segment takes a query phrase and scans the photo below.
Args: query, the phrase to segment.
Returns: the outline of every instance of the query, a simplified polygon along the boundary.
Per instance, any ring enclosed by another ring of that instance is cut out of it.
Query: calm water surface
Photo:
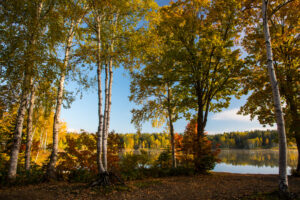
[[[225,172],[247,174],[278,174],[279,169],[278,168],[278,164],[279,154],[278,150],[273,150],[268,149],[264,150],[221,150],[221,153],[219,154],[219,158],[221,162],[216,165],[213,171],[218,172]],[[288,175],[291,175],[291,168],[296,168],[298,155],[297,150],[288,150]],[[151,160],[156,160],[162,151],[158,150],[151,149],[147,151],[149,155]],[[140,154],[140,151],[130,151],[121,153],[123,154],[130,152]]]
[[[222,150],[219,156],[221,162],[217,164],[213,171],[218,172],[229,172],[233,173],[252,174],[278,174],[278,164],[279,154],[278,150]],[[288,150],[288,172],[289,176],[292,168],[296,168],[298,154],[296,150]]]

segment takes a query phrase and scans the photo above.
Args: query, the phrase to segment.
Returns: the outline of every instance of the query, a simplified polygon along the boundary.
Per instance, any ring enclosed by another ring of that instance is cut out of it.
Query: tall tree
[[[102,175],[105,171],[105,169],[103,165],[102,155],[103,135],[103,124],[102,103],[102,62],[103,64],[102,57],[102,49],[101,30],[102,21],[104,16],[103,9],[103,4],[97,1],[94,0],[91,2],[93,6],[92,9],[93,9],[94,25],[92,28],[95,30],[96,36],[96,54],[97,72],[98,94],[98,118],[99,120],[97,134],[97,157],[98,173]]]
[[[273,63],[273,58],[272,51],[270,34],[268,22],[268,14],[267,10],[269,1],[267,0],[262,0],[262,7],[263,27],[266,47],[267,57],[267,65],[271,84],[276,117],[277,129],[279,137],[279,191],[284,194],[288,193],[288,189],[287,166],[287,147],[286,140],[285,127],[281,104],[280,96],[279,85],[277,81]]]
[[[153,1],[145,2],[139,0],[131,1],[126,0],[118,1],[101,1],[91,0],[89,2],[92,8],[92,13],[90,18],[86,20],[87,23],[95,35],[90,37],[91,42],[91,46],[90,50],[92,59],[91,60],[96,63],[97,69],[98,97],[98,110],[99,122],[97,134],[97,154],[98,172],[100,176],[99,180],[95,181],[92,185],[106,185],[110,183],[109,180],[110,173],[108,173],[107,152],[107,140],[108,136],[111,106],[112,85],[113,73],[113,67],[118,67],[120,63],[125,63],[130,58],[130,51],[127,51],[129,47],[127,43],[134,33],[139,20],[143,17],[144,13],[149,10]],[[103,68],[105,73],[105,97],[103,102],[102,91],[102,74]]]
[[[21,141],[24,118],[26,110],[26,104],[30,91],[30,83],[36,73],[37,61],[39,59],[38,52],[42,32],[45,28],[47,24],[47,19],[51,12],[56,1],[23,1],[21,5],[17,2],[10,2],[6,1],[1,4],[7,9],[6,12],[7,16],[5,16],[6,19],[10,18],[11,19],[6,21],[8,27],[10,26],[20,28],[20,32],[15,32],[14,38],[22,43],[23,40],[23,46],[17,46],[14,51],[23,50],[22,61],[16,65],[9,65],[13,63],[8,63],[7,67],[7,71],[15,71],[14,69],[19,68],[19,77],[22,77],[20,101],[17,117],[17,121],[14,133],[14,139],[13,146],[11,150],[11,154],[8,173],[8,178],[10,181],[14,181],[16,177],[17,164],[20,145]]]
[[[200,138],[204,136],[204,132],[208,117],[209,112],[216,112],[229,105],[232,95],[240,96],[239,85],[240,74],[243,67],[243,61],[239,59],[240,54],[238,50],[234,50],[234,40],[236,40],[240,31],[238,24],[239,20],[237,14],[241,7],[240,3],[235,1],[229,1],[215,0],[213,1],[178,1],[162,9],[162,19],[159,25],[162,30],[160,34],[164,35],[167,39],[169,48],[168,54],[175,58],[175,64],[172,70],[180,73],[180,86],[183,99],[182,98],[183,105],[186,105],[187,109],[196,110],[197,126],[197,137],[198,145],[197,145],[196,157],[201,157],[201,149]],[[197,163],[202,159],[195,159],[195,168],[201,170],[201,163]]]
[[[179,96],[181,95],[176,93],[176,88],[175,84],[178,84],[178,80],[176,80],[176,73],[170,73],[169,70],[172,65],[170,62],[166,63],[167,58],[155,58],[151,61],[148,61],[145,67],[138,72],[132,73],[131,92],[130,100],[135,102],[137,104],[143,106],[139,109],[134,109],[131,111],[133,115],[132,117],[132,121],[137,127],[142,126],[139,124],[145,121],[152,120],[152,126],[157,127],[161,126],[167,119],[170,134],[170,138],[172,154],[172,166],[176,167],[175,147],[174,132],[174,128],[173,124],[179,117],[180,107],[179,105],[180,101]],[[150,56],[153,58],[153,54]],[[156,63],[155,60],[159,60]]]
[[[105,104],[104,109],[103,130],[103,157],[104,167],[107,172],[107,166],[107,142],[109,130],[110,121],[111,105],[112,86],[113,76],[113,63],[114,59],[116,59],[113,55],[115,50],[114,48],[116,37],[117,26],[119,22],[118,19],[120,12],[119,14],[119,9],[114,8],[115,12],[111,7],[112,14],[113,12],[112,16],[107,16],[109,21],[111,25],[110,32],[111,32],[110,37],[110,41],[108,45],[107,43],[107,50],[108,54],[106,59],[107,61],[105,65]]]
[[[157,26],[160,20],[160,12],[153,10],[148,15],[149,24],[147,28],[141,32],[140,39],[135,41],[136,45],[139,50],[139,65],[144,65],[137,70],[134,70],[131,74],[132,79],[131,86],[131,93],[130,100],[141,106],[142,104],[142,108],[132,110],[132,122],[138,127],[140,127],[142,122],[152,120],[152,127],[159,127],[163,125],[166,120],[169,129],[172,157],[172,166],[176,167],[174,132],[174,127],[173,123],[179,118],[179,111],[180,105],[179,95],[176,91],[177,87],[175,86],[179,81],[177,72],[172,71],[174,63],[174,58],[170,55],[167,54],[168,44],[164,35],[159,34],[160,30]]]
[[[71,50],[73,43],[74,36],[78,28],[78,27],[86,13],[87,9],[84,5],[84,1],[78,0],[74,1],[69,1],[63,2],[60,8],[65,22],[66,35],[64,44],[65,52],[64,60],[62,65],[60,69],[60,74],[59,83],[57,91],[57,96],[53,127],[53,144],[52,151],[49,162],[47,172],[47,177],[51,179],[56,179],[56,165],[58,150],[58,143],[59,121],[60,115],[63,98],[65,77],[67,73],[70,57]]]
[[[299,64],[299,59],[297,56],[299,53],[299,37],[297,34],[297,29],[299,22],[299,13],[297,9],[299,5],[299,1],[272,1],[268,6],[268,13],[270,36],[272,39],[272,51],[274,68],[278,82],[284,116],[287,137],[292,140],[296,140],[299,155],[300,153],[300,121],[299,100],[298,95],[300,91],[299,84],[299,73],[297,72]],[[267,68],[264,67],[266,58],[265,41],[262,36],[263,32],[262,26],[258,26],[255,24],[262,24],[262,18],[252,14],[261,9],[261,7],[255,8],[255,5],[260,5],[261,1],[253,2],[248,12],[243,13],[247,16],[248,25],[246,27],[246,34],[243,40],[243,45],[249,55],[247,59],[249,62],[249,69],[247,73],[247,78],[244,79],[243,83],[245,91],[251,91],[246,103],[240,110],[240,114],[250,114],[251,118],[257,116],[260,123],[272,125],[276,122],[276,116],[274,112],[274,106],[272,96],[272,89],[268,75]],[[298,174],[300,171],[300,159],[299,157],[297,168]]]

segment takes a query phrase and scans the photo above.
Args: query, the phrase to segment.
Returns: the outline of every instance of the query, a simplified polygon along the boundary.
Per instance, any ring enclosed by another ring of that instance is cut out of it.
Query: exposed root
[[[106,172],[99,174],[97,180],[96,180],[89,184],[89,187],[102,186],[102,187],[116,185],[125,185],[124,181],[119,177],[113,173],[111,172]]]

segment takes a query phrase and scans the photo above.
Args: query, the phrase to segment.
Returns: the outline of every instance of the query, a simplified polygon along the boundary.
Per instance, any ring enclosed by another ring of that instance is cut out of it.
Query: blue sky
[[[112,106],[110,130],[114,130],[118,133],[132,133],[136,132],[135,126],[130,123],[131,119],[131,114],[130,110],[138,106],[129,101],[128,97],[130,94],[130,78],[127,72],[121,68],[114,70],[114,74],[112,92]],[[91,132],[96,132],[98,125],[98,116],[97,112],[98,106],[98,98],[96,88],[94,87],[84,92],[82,100],[77,95],[76,99],[72,104],[70,109],[62,109],[61,120],[67,122],[69,131],[78,131],[81,129]],[[208,117],[208,122],[205,130],[210,134],[220,133],[232,131],[243,131],[259,129],[266,129],[271,127],[264,128],[255,118],[252,122],[249,117],[237,115],[236,113],[240,107],[245,104],[247,97],[245,95],[240,99],[233,98],[228,109],[224,109],[221,113],[210,113]],[[165,127],[157,128],[153,128],[150,123],[145,123],[142,128],[142,132],[160,132],[166,129]],[[175,131],[181,133],[183,132],[187,123],[183,118],[174,124]],[[75,83],[71,82],[66,85],[66,90],[71,90],[75,87]],[[165,5],[170,1],[168,0],[157,0],[157,2],[160,6]],[[91,73],[92,75],[96,74],[95,68]]]
[[[128,100],[130,93],[130,78],[127,72],[121,68],[114,70],[114,75],[112,91],[112,102],[111,123],[110,130],[114,130],[119,133],[135,133],[136,131],[135,127],[130,123],[131,119],[131,109],[138,106]],[[78,131],[81,129],[91,132],[95,132],[97,130],[98,122],[98,116],[97,112],[98,106],[98,98],[96,88],[94,87],[84,92],[82,100],[77,95],[76,99],[72,104],[70,109],[63,109],[62,112],[61,119],[67,123],[69,131]],[[233,98],[228,109],[224,109],[221,113],[210,113],[209,115],[206,129],[209,134],[221,133],[231,131],[240,131],[260,129],[265,129],[255,118],[252,122],[248,116],[237,115],[236,113],[240,106],[245,104],[247,96],[244,96],[240,99]],[[142,132],[162,132],[166,127],[157,128],[153,128],[150,123],[145,123],[142,128]],[[180,133],[184,131],[187,121],[181,119],[174,124],[175,131]],[[74,88],[74,83],[70,82],[65,88]],[[95,74],[95,70],[90,73]]]

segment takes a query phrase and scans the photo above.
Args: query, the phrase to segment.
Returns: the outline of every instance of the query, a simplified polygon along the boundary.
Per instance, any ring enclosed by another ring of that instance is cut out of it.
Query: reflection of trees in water
[[[148,161],[148,164],[151,164],[155,162],[159,156],[163,151],[164,150],[156,149],[141,149],[137,150],[133,149],[132,150],[130,149],[126,149],[128,150],[124,150],[119,153],[119,158],[121,159],[124,155],[129,154],[137,155],[141,155],[142,154],[141,150],[142,151],[146,152]]]
[[[234,165],[250,165],[259,166],[257,167],[263,166],[278,167],[278,161],[279,157],[278,150],[221,150],[221,154],[220,152],[219,157],[221,160],[221,162]],[[298,155],[296,150],[289,150],[288,153],[288,166],[293,167],[293,168],[297,166],[297,159]]]
[[[222,150],[218,157],[222,160],[220,161],[227,164],[238,165],[251,165],[259,167],[263,166],[278,167],[278,161],[279,157],[278,150],[269,150],[265,149],[267,150]],[[297,150],[289,150],[288,153],[288,166],[294,168],[297,166],[297,156],[298,158]],[[162,150],[152,149],[147,149],[146,151],[148,155],[149,163],[153,163],[158,157]],[[121,157],[125,154],[133,154],[137,155],[141,154],[140,150],[128,150],[120,152],[120,157]]]

